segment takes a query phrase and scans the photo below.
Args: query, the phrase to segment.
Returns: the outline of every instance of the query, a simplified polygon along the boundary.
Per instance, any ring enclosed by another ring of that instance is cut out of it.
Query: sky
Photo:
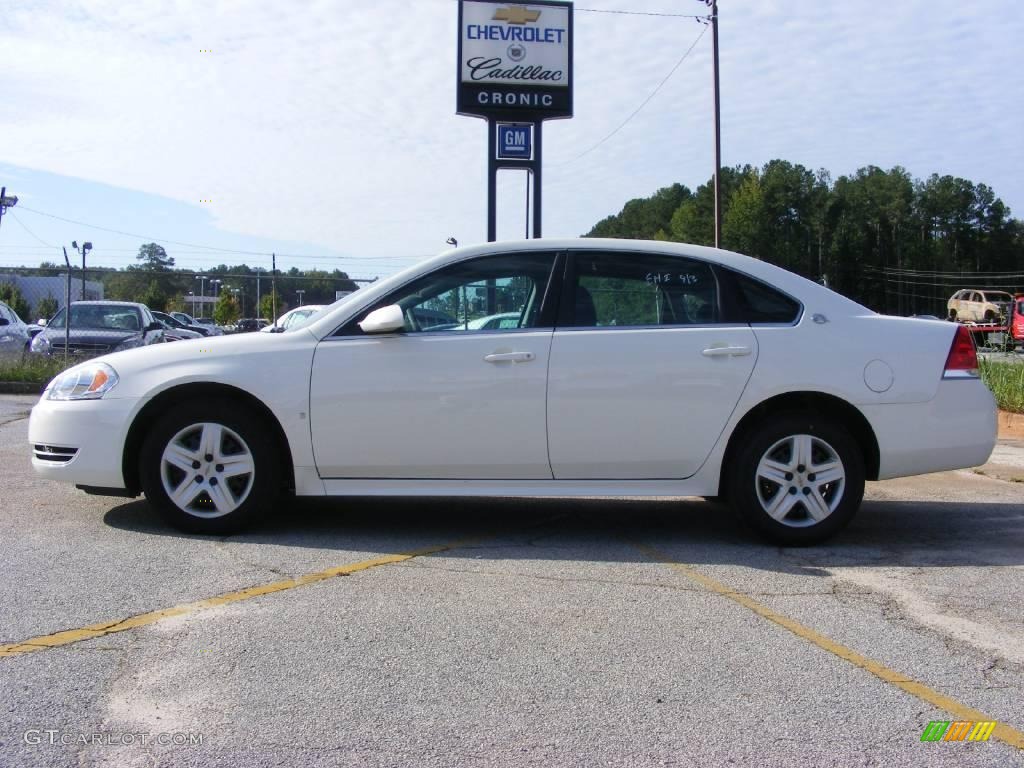
[[[358,278],[380,277],[445,248],[446,237],[468,245],[486,240],[486,122],[455,114],[457,0],[309,0],[300,4],[247,1],[12,0],[0,15],[0,182],[20,201],[0,223],[0,266],[62,259],[58,246],[90,240],[92,265],[124,266],[143,242],[160,241],[181,266],[201,270],[220,263],[270,267],[270,252],[279,253],[278,267],[341,269]],[[989,184],[1019,218],[1024,210],[1024,8],[1012,0],[793,3],[780,0],[720,0],[722,164],[760,164],[777,157],[840,176],[867,165],[904,167],[917,177],[946,173]],[[575,238],[634,198],[679,181],[695,189],[714,172],[711,34],[696,19],[644,13],[704,14],[700,0],[580,0],[575,11],[575,115],[544,124],[544,236]],[[525,174],[504,171],[499,179],[498,239],[519,238],[525,232]],[[649,103],[616,133],[615,129],[654,91],[692,45],[693,49]]]

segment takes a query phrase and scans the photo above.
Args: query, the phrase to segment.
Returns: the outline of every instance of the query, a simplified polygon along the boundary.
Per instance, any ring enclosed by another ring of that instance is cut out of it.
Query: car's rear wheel
[[[864,471],[863,458],[857,442],[840,423],[810,415],[788,414],[769,419],[747,436],[746,443],[739,453],[730,480],[730,501],[741,516],[759,533],[776,543],[789,546],[812,544],[825,540],[847,525],[860,506],[864,488]]]
[[[274,443],[267,428],[256,414],[229,401],[213,400],[180,404],[158,421],[144,442],[140,460],[140,479],[147,498],[171,525],[191,533],[228,534],[242,529],[267,512],[278,496],[279,486]]]

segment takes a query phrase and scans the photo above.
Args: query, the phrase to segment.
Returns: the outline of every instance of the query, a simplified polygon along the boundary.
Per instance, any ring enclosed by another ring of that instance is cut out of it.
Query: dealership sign
[[[459,17],[457,109],[458,114],[486,117],[501,116],[539,120],[572,117],[572,5],[566,2],[542,2],[518,4],[488,0],[459,0]]]

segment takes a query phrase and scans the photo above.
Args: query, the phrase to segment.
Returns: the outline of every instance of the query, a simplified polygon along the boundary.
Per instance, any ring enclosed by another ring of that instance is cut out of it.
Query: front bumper
[[[32,410],[29,422],[29,440],[32,450],[32,466],[41,477],[82,485],[115,489],[125,489],[122,462],[125,442],[130,425],[140,403],[135,398],[76,401],[54,401],[45,399],[45,395]]]
[[[878,440],[880,456],[879,480],[978,466],[988,461],[997,439],[997,407],[993,396],[987,386],[979,379],[945,379],[940,383],[936,396],[927,403],[859,406],[871,425]]]

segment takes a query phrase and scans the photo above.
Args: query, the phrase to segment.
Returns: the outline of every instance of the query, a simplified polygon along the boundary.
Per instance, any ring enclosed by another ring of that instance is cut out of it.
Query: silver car
[[[30,340],[30,335],[26,325],[12,308],[4,302],[0,302],[0,362],[19,361],[26,351]]]

